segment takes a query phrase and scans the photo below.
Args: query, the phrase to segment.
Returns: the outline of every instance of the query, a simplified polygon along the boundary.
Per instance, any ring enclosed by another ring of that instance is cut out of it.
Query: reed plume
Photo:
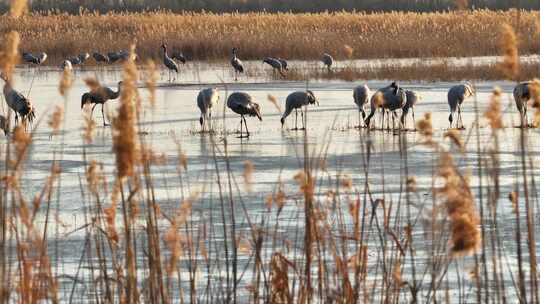
[[[25,14],[28,9],[27,2],[26,0],[11,0],[10,7],[10,16],[16,18],[17,18]]]
[[[429,145],[434,143],[433,142],[433,129],[431,117],[431,113],[427,112],[428,113],[424,113],[424,117],[417,122],[416,126],[418,131],[421,135],[423,138],[424,143]]]
[[[62,75],[61,78],[59,85],[59,90],[60,94],[65,98],[68,92],[68,91],[72,86],[73,82],[73,78],[71,70],[67,69],[63,69]]]
[[[156,101],[156,93],[157,73],[157,69],[155,64],[153,60],[148,60],[146,64],[146,70],[145,68],[146,78],[146,83],[145,81],[146,87],[147,87],[150,94],[149,100],[152,107],[155,107]]]
[[[17,63],[19,62],[19,53],[18,49],[20,41],[19,33],[15,31],[10,31],[6,36],[4,41],[4,48],[0,52],[0,67],[1,71],[8,81],[11,81],[13,72]]]
[[[465,151],[465,147],[460,135],[459,131],[458,131],[454,129],[451,129],[444,133],[444,138],[448,138],[455,146],[459,148],[459,149],[462,153]]]
[[[281,107],[278,102],[276,97],[270,94],[268,94],[267,97],[268,101],[273,104],[276,109],[277,109],[279,113],[282,113],[282,111]]]
[[[354,50],[350,45],[344,45],[343,48],[343,52],[345,57],[349,59],[351,59],[353,58]]]
[[[135,162],[137,158],[136,152],[137,148],[135,125],[136,116],[135,113],[134,100],[136,97],[136,83],[138,76],[137,69],[133,60],[134,47],[132,45],[129,58],[124,64],[123,69],[123,86],[120,98],[121,104],[118,111],[118,115],[113,121],[113,146],[116,156],[116,164],[118,177],[121,178],[133,175],[134,171]]]
[[[500,43],[500,48],[502,49],[504,58],[503,62],[499,64],[499,67],[509,80],[516,80],[518,76],[519,72],[519,64],[518,43],[516,35],[513,28],[508,24],[503,24],[502,29],[502,37]]]
[[[440,157],[438,169],[438,174],[444,181],[444,186],[436,191],[445,206],[451,227],[451,252],[453,256],[464,256],[472,253],[478,249],[481,243],[481,235],[478,227],[479,219],[475,209],[474,200],[472,193],[470,189],[468,180],[459,174],[454,164],[452,156],[447,152],[442,152]]]
[[[252,162],[250,161],[245,161],[244,163],[244,167],[243,176],[245,185],[248,192],[251,192],[253,179],[254,166]]]
[[[502,118],[502,103],[501,105],[502,92],[499,87],[494,87],[490,100],[490,103],[483,116],[486,117],[492,130],[502,129],[503,125]]]
[[[53,134],[58,134],[64,115],[64,108],[61,106],[56,105],[55,109],[48,122],[49,127],[53,130]]]

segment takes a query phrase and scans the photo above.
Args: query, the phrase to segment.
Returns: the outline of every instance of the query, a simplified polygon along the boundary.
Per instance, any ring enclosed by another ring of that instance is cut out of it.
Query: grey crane
[[[104,105],[108,100],[112,100],[116,99],[120,96],[122,87],[122,80],[118,84],[118,88],[116,92],[109,88],[101,86],[89,92],[83,94],[81,98],[81,109],[83,109],[86,104],[93,104],[91,111],[91,117],[93,114],[94,108],[99,104],[101,104],[101,108],[103,123],[104,127],[109,125],[105,122],[104,111]]]
[[[272,67],[274,75],[275,75],[276,71],[277,70],[282,77],[285,77],[284,70],[281,61],[278,60],[278,59],[271,57],[265,57],[267,58],[263,59],[263,63],[266,63]]]
[[[464,128],[464,127],[461,115],[461,106],[465,99],[475,94],[475,90],[473,86],[468,82],[462,84],[456,85],[450,88],[447,95],[448,102],[450,109],[450,114],[448,119],[450,124],[451,129],[453,124],[454,119],[454,115],[457,109],[458,118],[456,122],[456,128]]]
[[[115,62],[120,60],[121,58],[121,52],[108,52],[107,55],[108,58],[110,63],[115,63]]]
[[[245,115],[254,116],[258,117],[260,121],[262,121],[262,117],[260,112],[260,108],[259,104],[255,103],[250,95],[246,93],[242,92],[235,92],[230,95],[227,100],[227,106],[234,112],[241,115],[240,128],[240,138],[246,137],[250,136],[249,132],[245,118]],[[245,126],[247,135],[243,137],[242,128],[242,120]]]
[[[186,57],[184,55],[181,51],[176,51],[175,53],[174,51],[171,57],[172,59],[180,61],[183,64],[185,64],[187,61]]]
[[[12,86],[11,80],[4,75],[0,73],[0,78],[5,82],[3,90],[4,97],[9,108],[13,110],[15,114],[15,125],[17,125],[19,117],[20,116],[23,123],[27,122],[32,123],[35,117],[35,110],[32,104],[29,99],[25,97],[19,92],[15,90]],[[26,123],[25,126],[26,129]]]
[[[283,70],[287,71],[289,70],[288,67],[288,63],[285,59],[279,58],[275,58],[281,63]]]
[[[130,59],[130,52],[123,50],[122,50],[118,52],[119,61],[124,62]],[[133,53],[132,56],[133,61],[137,60],[138,57],[137,54]]]
[[[381,108],[382,112],[382,129],[384,129],[384,117],[386,111],[390,111],[392,116],[392,125],[395,130],[395,119],[396,113],[394,112],[398,109],[402,109],[406,102],[406,94],[404,90],[400,88],[397,88],[397,84],[393,83],[386,87],[380,89],[371,97],[370,104],[371,109],[369,114],[365,121],[366,126],[369,128],[371,119],[376,112],[377,108]],[[389,124],[388,127],[389,130]]]
[[[297,125],[298,109],[300,109],[301,113],[302,125],[302,129],[305,129],[305,118],[302,107],[311,104],[315,104],[319,105],[319,103],[313,92],[309,90],[305,91],[297,91],[292,93],[287,96],[286,100],[286,104],[285,111],[281,118],[281,123],[283,128],[286,118],[290,115],[293,110],[295,110],[295,128],[291,130],[299,130]]]
[[[211,131],[212,123],[212,115],[211,111],[214,106],[216,106],[219,100],[219,93],[217,88],[207,88],[200,91],[197,98],[197,104],[201,112],[200,120],[200,124],[204,133],[206,124],[208,127],[209,131]]]
[[[88,60],[90,58],[90,54],[88,53],[82,53],[78,55],[79,60],[81,65],[85,63],[87,59]]]
[[[406,125],[405,119],[408,114],[409,110],[411,110],[414,128],[415,131],[416,129],[415,116],[414,111],[414,107],[419,99],[420,99],[420,96],[415,92],[411,90],[405,90],[406,98],[406,102],[402,109],[402,114],[400,120],[402,125],[405,127]]]
[[[2,129],[6,137],[8,135],[9,131],[8,121],[6,117],[2,115],[0,115],[0,129]]]
[[[47,60],[47,55],[45,52],[41,52],[36,55],[30,54],[32,53],[23,52],[22,57],[24,62],[31,63],[38,65],[40,65]]]
[[[364,85],[360,85],[354,88],[353,91],[353,95],[354,103],[357,105],[362,116],[362,120],[365,120],[366,112],[365,114],[364,106],[368,103],[369,99],[369,95],[371,94],[369,87],[365,84]],[[360,124],[359,122],[359,126],[360,128]]]
[[[167,53],[167,46],[163,42],[161,46],[163,50],[163,63],[167,68],[169,72],[169,81],[171,81],[171,71],[175,71],[177,76],[178,72],[178,66],[174,60],[169,57]]]
[[[94,60],[99,63],[99,62],[108,63],[110,62],[109,57],[107,55],[99,53],[100,52],[94,52],[93,55]]]
[[[528,127],[533,124],[529,124],[527,113],[528,104],[532,97],[531,94],[530,85],[532,84],[531,80],[526,82],[521,82],[514,88],[513,93],[514,98],[516,106],[520,114],[521,122],[520,127]]]
[[[328,70],[330,72],[332,66],[334,61],[333,57],[329,54],[328,53],[324,53],[321,60]]]
[[[244,73],[244,68],[242,63],[240,59],[237,58],[237,48],[233,48],[232,51],[232,57],[230,62],[235,72],[235,81],[239,80],[238,79],[238,73]]]

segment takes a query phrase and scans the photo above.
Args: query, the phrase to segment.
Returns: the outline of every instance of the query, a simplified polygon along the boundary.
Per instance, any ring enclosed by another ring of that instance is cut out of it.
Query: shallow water
[[[156,107],[152,108],[147,99],[148,94],[141,81],[142,111],[139,129],[155,151],[166,155],[167,165],[153,167],[153,173],[156,199],[165,213],[173,212],[184,198],[198,192],[191,221],[212,223],[217,247],[222,246],[221,231],[222,223],[218,202],[219,192],[213,154],[217,154],[220,178],[226,180],[226,163],[223,159],[225,132],[231,171],[240,189],[233,191],[236,202],[240,198],[244,205],[236,207],[238,231],[249,233],[248,220],[254,223],[279,221],[279,235],[294,242],[294,235],[303,231],[303,216],[295,204],[289,202],[279,217],[273,212],[266,212],[265,197],[277,189],[280,180],[291,201],[302,200],[294,177],[304,166],[304,132],[287,130],[293,125],[294,115],[289,116],[284,129],[280,124],[280,112],[266,99],[269,94],[275,96],[283,109],[286,96],[291,92],[308,88],[314,92],[321,105],[308,107],[306,135],[311,156],[324,155],[327,171],[320,172],[317,198],[324,202],[326,191],[334,189],[340,175],[350,177],[355,188],[362,193],[366,181],[364,176],[365,142],[372,144],[372,153],[369,163],[369,188],[373,196],[383,198],[391,205],[403,202],[404,172],[403,144],[407,147],[407,168],[409,176],[415,176],[418,184],[417,206],[413,208],[414,216],[421,220],[424,212],[431,207],[431,189],[438,153],[421,144],[421,134],[413,131],[398,133],[389,131],[356,129],[359,113],[352,99],[352,87],[365,83],[373,90],[388,85],[388,81],[359,81],[355,82],[327,81],[299,82],[273,81],[261,76],[250,78],[243,76],[237,84],[229,68],[222,65],[187,65],[182,67],[180,78],[173,83],[167,82],[168,74],[162,71],[156,95]],[[36,70],[18,69],[14,86],[26,95],[28,91],[37,111],[38,126],[23,176],[23,185],[28,201],[42,189],[54,159],[59,160],[61,168],[61,199],[52,201],[61,223],[54,222],[49,230],[50,237],[59,243],[50,255],[60,256],[59,273],[68,276],[75,276],[87,232],[81,228],[85,223],[84,207],[80,184],[85,182],[84,148],[87,159],[100,161],[110,183],[114,181],[115,167],[111,127],[101,127],[101,115],[98,106],[93,116],[97,124],[95,141],[85,146],[81,133],[83,122],[79,98],[87,89],[83,81],[84,77],[96,77],[105,85],[114,87],[121,78],[120,70],[108,69],[75,71],[76,79],[65,104],[65,131],[52,137],[47,122],[55,106],[64,104],[58,92],[59,71],[47,69]],[[402,82],[400,86],[419,92],[422,98],[415,108],[416,121],[426,112],[432,113],[435,140],[454,153],[459,167],[470,176],[477,198],[479,194],[477,139],[483,152],[493,143],[486,119],[480,117],[478,137],[472,123],[476,117],[474,97],[463,104],[463,119],[467,130],[461,131],[468,152],[464,157],[442,137],[448,126],[448,107],[445,93],[454,83]],[[511,98],[513,83],[503,82],[476,82],[478,113],[483,113],[489,103],[491,90],[498,85],[504,92],[503,102],[505,127],[499,134],[501,199],[506,197],[520,179],[521,165],[519,142],[518,116]],[[234,132],[239,126],[239,116],[223,108],[227,95],[236,91],[248,92],[260,104],[263,121],[247,117],[251,138],[239,139]],[[220,105],[213,113],[217,132],[214,146],[209,135],[199,133],[199,111],[196,105],[196,97],[199,89],[214,85],[220,89]],[[512,206],[506,199],[499,201],[499,231],[503,240],[507,267],[516,275],[516,262]],[[528,155],[534,160],[540,151],[537,129],[525,130],[528,137]],[[255,165],[250,193],[245,190],[242,175],[247,159]],[[188,169],[181,180],[177,177],[178,148],[187,155]],[[418,245],[416,254],[420,265],[428,263],[431,254],[427,243]],[[381,249],[373,228],[368,244],[370,256],[377,257]],[[462,277],[470,269],[472,260],[466,259],[454,265]],[[199,282],[204,282],[209,275],[212,280],[225,276],[222,270],[202,273]],[[458,292],[456,275],[454,271],[449,273],[447,283],[454,294]],[[105,111],[113,116],[119,101],[109,101]],[[62,294],[67,298],[72,282],[67,279],[62,286]],[[251,284],[250,274],[245,275],[239,285]],[[410,265],[405,265],[403,276],[410,279]],[[394,223],[397,231],[402,231],[400,219],[396,217]],[[425,231],[415,231],[415,238],[422,239]],[[81,291],[80,301],[91,296]],[[408,129],[413,128],[412,118],[408,117]],[[78,276],[88,278],[87,268]],[[474,295],[468,294],[465,298],[474,302]],[[0,140],[4,152],[7,139]],[[40,212],[37,217],[43,221],[44,213]],[[166,220],[159,222],[165,230]],[[504,276],[510,285],[511,276]],[[472,280],[461,284],[474,285]],[[248,262],[244,256],[240,264]],[[510,298],[515,291],[507,291]],[[381,125],[377,117],[375,126]]]

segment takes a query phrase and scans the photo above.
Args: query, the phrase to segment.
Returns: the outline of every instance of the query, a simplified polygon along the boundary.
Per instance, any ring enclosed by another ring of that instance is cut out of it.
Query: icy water
[[[406,141],[408,175],[416,177],[418,192],[413,210],[415,220],[421,222],[431,205],[431,187],[439,153],[421,144],[418,132],[395,132],[352,128],[358,124],[358,111],[352,100],[352,87],[365,83],[374,91],[389,84],[390,80],[347,82],[331,81],[292,82],[284,80],[273,80],[266,76],[242,77],[235,83],[229,66],[189,64],[181,67],[180,77],[173,83],[168,83],[168,73],[161,71],[154,109],[147,100],[148,92],[140,85],[143,107],[139,130],[155,151],[166,155],[167,164],[153,168],[155,196],[165,214],[174,212],[184,198],[197,193],[190,221],[194,223],[206,223],[214,229],[213,249],[219,251],[223,244],[221,233],[223,223],[219,206],[218,167],[222,183],[226,185],[225,139],[232,175],[235,201],[242,201],[235,207],[237,234],[249,235],[248,221],[274,227],[279,237],[295,243],[303,229],[303,215],[298,201],[303,201],[294,176],[303,169],[304,133],[287,130],[293,125],[294,115],[288,117],[285,129],[280,126],[280,112],[267,98],[270,93],[284,109],[286,96],[293,91],[309,89],[315,93],[321,105],[308,107],[306,132],[309,152],[314,156],[324,155],[326,170],[320,171],[316,198],[322,202],[343,176],[351,177],[353,188],[349,194],[363,197],[366,181],[374,198],[382,198],[396,209],[404,199],[404,169],[403,146]],[[115,167],[111,128],[101,126],[102,120],[99,105],[94,113],[97,128],[94,142],[86,146],[83,141],[81,128],[84,122],[80,105],[80,96],[88,90],[83,81],[84,77],[97,77],[101,83],[114,88],[121,79],[121,71],[114,69],[76,70],[76,80],[66,101],[65,131],[52,137],[47,122],[55,106],[65,104],[58,92],[59,71],[52,69],[33,70],[20,68],[16,73],[15,87],[26,95],[28,91],[37,111],[38,126],[23,176],[23,187],[28,201],[42,189],[54,159],[59,159],[62,168],[60,198],[52,202],[59,218],[49,229],[50,238],[58,243],[50,250],[56,261],[55,268],[60,276],[62,300],[68,301],[75,277],[84,282],[90,279],[88,266],[79,268],[82,250],[86,245],[85,212],[90,200],[81,193],[81,183],[85,184],[85,165],[90,159],[101,162],[110,183],[114,181]],[[480,117],[489,104],[491,90],[496,85],[503,90],[504,129],[499,133],[501,198],[498,203],[499,234],[502,240],[504,279],[507,284],[507,296],[514,300],[516,291],[513,281],[517,275],[513,208],[505,197],[520,183],[521,162],[519,144],[518,116],[511,95],[514,85],[509,82],[475,82]],[[481,150],[493,145],[490,128],[481,116],[478,138],[472,125],[475,118],[474,97],[463,104],[463,119],[467,130],[460,131],[468,151],[463,157],[442,136],[448,127],[447,89],[457,83],[402,82],[400,86],[417,92],[423,97],[414,109],[417,122],[426,111],[432,113],[435,140],[454,153],[459,169],[471,176],[471,183],[478,198],[478,139]],[[451,296],[469,303],[475,301],[474,281],[468,274],[474,265],[472,257],[454,262],[440,286],[449,289]],[[235,133],[239,126],[240,117],[224,107],[227,94],[238,91],[247,92],[260,104],[263,120],[246,118],[252,137],[240,140]],[[198,90],[211,86],[218,87],[220,91],[220,103],[214,114],[217,134],[214,138],[216,146],[208,135],[199,133],[199,111],[196,105]],[[430,273],[421,266],[431,263],[430,242],[424,238],[425,231],[420,224],[415,233],[417,262],[424,279],[420,294],[424,300],[432,299],[433,294],[428,294]],[[289,201],[280,215],[268,211],[265,202],[268,195],[276,191],[281,183]],[[372,224],[368,232],[368,254],[378,266],[382,244],[377,236],[378,225]],[[199,285],[205,285],[207,280],[224,280],[224,265],[198,270]],[[540,150],[539,131],[532,129],[525,131],[528,136],[528,152],[533,164]],[[245,161],[252,161],[254,168],[251,190],[247,191],[242,175]],[[178,148],[187,156],[188,169],[180,179],[178,175]],[[75,287],[77,300],[91,300],[92,294],[82,283]],[[366,142],[372,144],[369,162],[369,181],[364,177]],[[252,284],[252,275],[248,270],[239,282],[239,287]],[[105,109],[113,116],[120,101],[109,101]],[[253,267],[249,255],[240,258],[241,269]],[[411,280],[411,264],[405,264],[402,273],[404,280]],[[402,231],[404,220],[392,215],[396,231]],[[374,267],[369,280],[378,281],[380,275]],[[199,301],[208,302],[213,298],[200,294]],[[409,130],[414,126],[410,114],[406,123]],[[188,290],[189,286],[185,279],[179,285]],[[43,209],[37,216],[43,221],[45,213]],[[293,258],[294,251],[282,250]],[[4,151],[7,139],[0,139]],[[383,220],[382,212],[377,212],[377,219]],[[487,223],[486,229],[493,229],[493,224]],[[136,258],[143,264],[142,254]],[[351,226],[350,217],[344,221]],[[86,152],[86,162],[83,156],[83,147]],[[374,124],[381,125],[377,117]],[[437,294],[441,299],[448,295]]]

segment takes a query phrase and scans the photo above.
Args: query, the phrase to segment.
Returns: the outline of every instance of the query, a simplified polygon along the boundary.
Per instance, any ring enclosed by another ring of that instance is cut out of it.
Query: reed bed
[[[540,53],[539,27],[540,11],[504,11],[476,10],[434,13],[325,13],[312,14],[268,13],[225,14],[195,13],[175,14],[164,12],[102,14],[82,12],[78,15],[59,14],[52,12],[34,13],[16,18],[6,15],[0,16],[0,37],[11,31],[18,31],[21,36],[21,49],[30,52],[44,51],[51,57],[47,64],[56,64],[66,58],[83,52],[127,50],[133,42],[137,42],[136,53],[143,59],[158,59],[161,55],[160,45],[163,41],[167,42],[171,50],[182,50],[190,60],[219,60],[228,59],[233,46],[239,48],[239,56],[243,59],[260,59],[267,56],[277,56],[289,59],[319,59],[323,52],[330,52],[336,59],[353,58],[389,58],[467,56],[494,55],[499,54],[498,37],[502,31],[500,25],[507,23],[518,29],[519,47],[521,54]],[[353,52],[344,52],[344,46],[348,46]]]

